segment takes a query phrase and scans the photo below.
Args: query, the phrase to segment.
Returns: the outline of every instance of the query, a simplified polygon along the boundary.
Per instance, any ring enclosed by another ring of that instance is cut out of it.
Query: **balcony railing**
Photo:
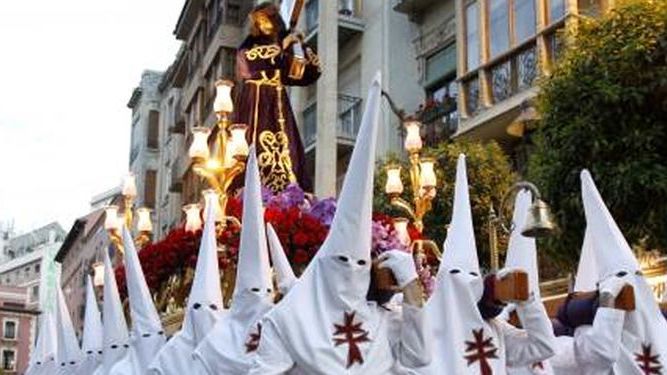
[[[338,142],[352,142],[355,140],[359,130],[362,113],[361,105],[362,101],[360,98],[346,95],[338,95],[338,118],[336,126],[336,136]],[[303,130],[303,138],[304,144],[307,149],[315,144],[317,137],[317,104],[315,102],[303,111],[303,119],[304,123]]]

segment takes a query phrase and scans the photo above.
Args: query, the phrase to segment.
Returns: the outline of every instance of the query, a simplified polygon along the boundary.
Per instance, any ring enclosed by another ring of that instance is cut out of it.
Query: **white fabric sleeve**
[[[574,337],[574,351],[578,364],[584,366],[588,369],[597,369],[600,371],[611,371],[612,367],[619,357],[624,317],[624,312],[617,309],[600,307],[597,311],[592,326],[583,326],[576,329]]]
[[[510,367],[519,367],[526,366],[547,359],[555,354],[555,340],[552,325],[541,302],[532,297],[525,303],[517,304],[516,310],[524,329],[519,329],[504,321],[495,320],[504,338],[507,365]]]
[[[432,355],[432,341],[428,327],[428,322],[425,315],[424,309],[403,303],[400,313],[392,313],[389,330],[389,339],[397,338],[392,344],[393,355],[400,364],[407,369],[415,369],[426,366],[431,363]]]
[[[253,356],[252,364],[248,375],[272,375],[285,374],[294,367],[294,362],[291,357],[277,331],[273,323],[267,319],[262,322],[262,331],[259,346],[255,356]]]

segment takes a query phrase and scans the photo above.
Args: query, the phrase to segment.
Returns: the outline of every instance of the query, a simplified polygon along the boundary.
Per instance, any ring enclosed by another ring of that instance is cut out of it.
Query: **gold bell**
[[[525,227],[521,232],[523,236],[536,238],[550,236],[556,231],[556,225],[552,218],[549,205],[540,199],[536,199],[529,209],[529,217],[527,218]]]

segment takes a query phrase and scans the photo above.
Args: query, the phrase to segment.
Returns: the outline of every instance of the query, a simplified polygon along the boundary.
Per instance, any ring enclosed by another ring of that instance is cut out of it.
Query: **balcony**
[[[426,10],[433,5],[440,3],[440,0],[392,0],[392,8],[397,12],[406,14],[412,17],[419,16],[425,13]]]
[[[362,111],[361,107],[362,101],[360,98],[346,95],[338,95],[338,120],[336,126],[336,141],[339,146],[344,146],[351,147],[354,145],[361,121]],[[307,153],[315,149],[317,137],[317,104],[313,102],[303,113],[303,139],[306,152]]]
[[[169,129],[169,133],[176,134],[185,134],[185,117],[183,113],[182,108],[179,101],[174,107],[173,112],[173,117]]]
[[[343,45],[357,35],[361,34],[365,28],[365,22],[363,21],[362,4],[362,0],[337,0],[339,9],[338,14],[338,41],[339,47]],[[306,41],[317,48],[318,38],[317,38],[319,22],[319,0],[309,0],[305,7],[306,33]]]

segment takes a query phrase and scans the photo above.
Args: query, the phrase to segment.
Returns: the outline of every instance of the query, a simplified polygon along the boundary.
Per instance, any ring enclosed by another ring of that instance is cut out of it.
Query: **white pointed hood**
[[[67,304],[60,286],[57,286],[57,332],[58,348],[57,361],[58,369],[57,374],[68,375],[76,371],[81,364],[83,357],[74,328],[72,323]]]
[[[527,272],[529,277],[529,284],[530,290],[534,295],[537,300],[541,299],[539,285],[539,277],[535,238],[526,237],[521,234],[526,222],[531,204],[531,194],[526,190],[521,190],[516,194],[512,224],[513,229],[510,235],[507,254],[505,264],[505,268],[518,268]]]
[[[43,311],[39,318],[39,330],[35,348],[30,355],[30,364],[25,375],[31,375],[54,374],[57,370],[56,355],[57,357],[57,336],[56,332],[57,318],[57,291],[59,279],[60,265],[54,261],[55,253],[57,249],[52,249],[44,253],[41,263],[40,292],[40,309]]]
[[[667,322],[662,315],[651,289],[641,272],[640,267],[628,244],[603,201],[588,171],[584,169],[581,174],[582,192],[585,213],[598,273],[598,281],[602,283],[609,278],[617,277],[634,286],[635,302],[636,307],[634,311],[626,313],[623,330],[621,354],[614,368],[617,373],[641,373],[639,357],[647,358],[655,356],[657,363],[651,365],[664,367],[667,363]]]
[[[123,358],[129,346],[129,337],[128,330],[118,289],[113,268],[107,251],[105,249],[103,256],[104,265],[103,318],[103,346],[102,375],[107,375],[115,364]]]
[[[434,342],[433,359],[426,374],[482,374],[479,362],[474,361],[469,364],[465,357],[469,354],[466,342],[476,342],[476,335],[485,340],[490,339],[490,343],[497,349],[497,358],[488,358],[488,364],[495,375],[505,373],[504,356],[495,330],[482,318],[477,306],[483,292],[483,284],[478,261],[468,189],[465,156],[460,154],[457,164],[452,220],[443,247],[443,258],[437,275],[435,289],[426,306],[427,318],[433,330]]]
[[[112,374],[124,374],[128,373],[139,374],[145,373],[150,363],[166,341],[161,322],[145,279],[134,241],[128,229],[123,225],[123,244],[125,251],[125,270],[132,324],[131,333],[130,348],[122,361],[117,364],[112,370]]]
[[[329,369],[331,373],[347,373],[352,369],[359,368],[360,364],[354,363],[347,369],[349,359],[346,345],[334,346],[333,334],[335,325],[345,324],[346,318],[365,332],[370,340],[358,345],[361,358],[367,358],[378,329],[378,316],[366,300],[370,280],[371,260],[371,234],[373,183],[381,91],[381,77],[379,71],[370,86],[364,113],[330,230],[326,239],[300,279],[281,302],[266,317],[280,330],[283,341],[292,348],[290,352],[305,356],[316,356],[320,367]],[[304,358],[305,362],[313,358]]]
[[[253,145],[250,149],[245,176],[245,185],[243,193],[243,211],[235,288],[230,312],[218,321],[213,330],[196,349],[195,356],[207,369],[209,373],[220,374],[246,374],[250,367],[251,356],[257,348],[261,328],[259,321],[273,306],[273,291],[264,221],[259,171]]]
[[[594,250],[592,244],[592,236],[588,227],[585,231],[576,277],[575,279],[574,292],[588,292],[597,290],[598,274],[598,270],[596,264]]]
[[[293,271],[279,238],[273,227],[270,223],[267,223],[267,234],[271,259],[274,271],[276,274],[278,289],[282,295],[286,295],[297,280],[297,278]]]
[[[26,372],[26,375],[41,375],[54,374],[58,367],[56,362],[57,358],[57,348],[56,317],[55,311],[51,311],[50,309],[46,309],[40,316],[40,324],[39,331],[35,347],[31,354],[29,367]]]
[[[181,375],[192,371],[193,352],[196,348],[212,330],[217,322],[224,313],[223,299],[220,283],[220,273],[218,263],[215,218],[216,210],[205,208],[206,215],[193,282],[185,310],[185,314],[182,328],[162,348],[149,366],[149,370],[153,370],[160,374],[168,374]],[[207,194],[206,199],[206,204],[209,208],[219,196],[215,194]]]
[[[83,362],[78,370],[78,374],[82,375],[87,374],[92,374],[101,363],[103,343],[103,327],[101,317],[91,279],[90,275],[86,275],[86,301],[84,323],[82,343],[82,351],[84,355]]]

